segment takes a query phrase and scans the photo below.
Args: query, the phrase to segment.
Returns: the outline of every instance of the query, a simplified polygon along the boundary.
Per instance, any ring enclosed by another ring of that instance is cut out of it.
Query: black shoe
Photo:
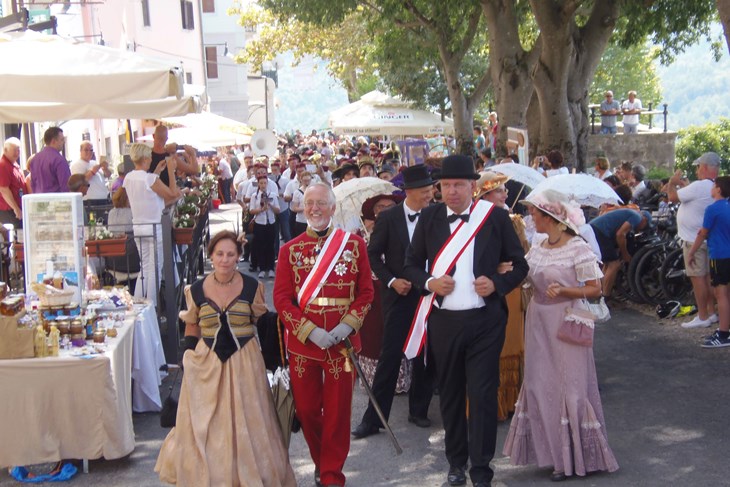
[[[551,481],[556,482],[564,481],[568,478],[564,472],[555,472],[555,471],[551,473],[550,478]]]
[[[408,417],[408,422],[414,424],[419,427],[423,428],[427,428],[431,426],[431,420],[426,417],[418,417],[410,415]]]
[[[361,422],[352,432],[353,437],[356,439],[360,439],[365,438],[369,436],[377,434],[379,431],[379,426],[373,425],[363,422]]]
[[[465,466],[463,467],[451,466],[448,473],[447,477],[447,481],[450,486],[460,486],[466,484],[466,479]]]
[[[323,485],[321,483],[319,467],[315,467],[314,475],[315,485],[317,487],[323,487]]]

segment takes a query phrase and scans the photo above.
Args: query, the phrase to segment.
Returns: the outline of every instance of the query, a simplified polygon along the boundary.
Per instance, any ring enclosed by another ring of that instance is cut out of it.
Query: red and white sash
[[[326,279],[345,248],[346,244],[349,239],[350,233],[336,227],[326,240],[323,247],[320,252],[312,269],[305,280],[298,294],[298,301],[300,309],[304,309],[319,293]]]
[[[487,220],[494,205],[488,201],[478,200],[471,205],[469,222],[460,221],[457,227],[444,244],[437,254],[431,266],[430,274],[437,278],[449,273],[463,253]],[[404,349],[405,356],[409,359],[416,357],[422,349],[426,341],[427,322],[436,296],[435,292],[421,297],[416,311]]]

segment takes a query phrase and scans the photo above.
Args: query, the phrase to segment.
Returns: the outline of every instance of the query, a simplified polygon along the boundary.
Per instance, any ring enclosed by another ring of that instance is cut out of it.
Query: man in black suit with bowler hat
[[[428,207],[422,211],[406,256],[404,275],[413,285],[426,293],[419,302],[405,349],[406,357],[412,357],[427,344],[436,369],[440,406],[445,432],[445,453],[450,465],[447,477],[448,485],[465,485],[467,460],[471,463],[469,474],[475,487],[489,487],[494,474],[489,464],[495,453],[497,426],[497,393],[499,382],[499,357],[504,342],[507,317],[506,295],[526,278],[528,267],[520,242],[514,230],[507,211],[482,200],[472,202],[477,177],[471,157],[452,155],[445,158],[439,176],[443,203]],[[497,267],[501,263],[511,263],[511,269],[500,274]]]
[[[418,302],[421,293],[403,276],[405,255],[421,211],[430,204],[433,194],[433,182],[425,165],[415,165],[402,170],[406,197],[404,201],[378,214],[368,248],[368,255],[373,271],[382,284],[382,300],[385,318],[382,347],[373,381],[372,390],[387,420],[390,413],[403,354],[403,349]],[[431,423],[427,416],[429,405],[433,394],[432,385],[426,374],[423,357],[417,357],[413,362],[413,371],[409,394],[409,410],[408,421],[420,427],[429,427]],[[376,433],[383,427],[371,403],[369,404],[360,424],[352,431],[353,436],[358,440]]]

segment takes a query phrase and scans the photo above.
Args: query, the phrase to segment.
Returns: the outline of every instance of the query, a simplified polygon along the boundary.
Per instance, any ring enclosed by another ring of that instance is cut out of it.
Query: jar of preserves
[[[70,321],[70,334],[75,335],[84,335],[85,337],[85,328],[82,321],[79,319],[75,319]]]
[[[93,339],[94,343],[104,343],[106,335],[106,330],[102,328],[97,328],[93,333]]]

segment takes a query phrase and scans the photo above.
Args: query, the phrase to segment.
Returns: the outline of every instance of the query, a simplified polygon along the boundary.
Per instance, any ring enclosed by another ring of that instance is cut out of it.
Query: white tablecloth
[[[150,304],[140,308],[134,307],[138,313],[134,319],[135,331],[135,337],[133,345],[132,374],[132,407],[134,412],[161,411],[161,401],[159,389],[164,373],[160,372],[160,367],[166,363],[164,355],[158,322],[154,309]]]
[[[0,466],[26,465],[72,458],[94,459],[102,457],[109,459],[120,458],[132,452],[135,445],[132,419],[131,390],[132,354],[135,328],[130,321],[126,321],[115,338],[107,338],[107,352],[89,359],[74,357],[63,351],[61,357],[36,359],[0,360],[0,462]]]

